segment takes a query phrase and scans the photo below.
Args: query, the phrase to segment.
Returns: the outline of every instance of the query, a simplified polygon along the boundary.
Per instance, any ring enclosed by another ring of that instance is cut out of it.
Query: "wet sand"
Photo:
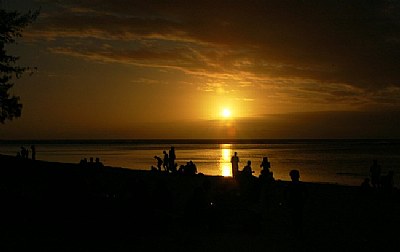
[[[389,194],[378,189],[368,194],[362,194],[359,187],[330,184],[305,183],[309,193],[304,209],[304,224],[302,233],[293,232],[287,204],[284,198],[284,191],[289,181],[275,181],[266,190],[261,190],[257,178],[253,177],[256,186],[245,186],[231,178],[200,175],[187,176],[103,166],[71,164],[30,160],[0,155],[0,190],[2,202],[1,229],[2,245],[9,251],[45,250],[52,251],[330,251],[387,251],[399,248],[398,233],[400,226],[400,198],[397,188]]]

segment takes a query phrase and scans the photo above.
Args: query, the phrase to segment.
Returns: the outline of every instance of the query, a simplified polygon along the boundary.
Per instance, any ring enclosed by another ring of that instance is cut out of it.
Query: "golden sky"
[[[44,0],[2,0],[3,8],[24,10],[41,8],[41,12],[34,24],[26,29],[17,46],[8,47],[9,51],[20,56],[20,64],[38,67],[38,72],[15,81],[12,92],[21,97],[23,105],[22,117],[0,126],[0,139],[77,138],[393,138],[400,137],[399,123],[400,87],[400,4],[395,1],[336,1],[332,0],[316,1],[257,1],[205,0],[201,1],[69,0],[50,1]],[[229,109],[230,116],[224,117],[221,112]]]

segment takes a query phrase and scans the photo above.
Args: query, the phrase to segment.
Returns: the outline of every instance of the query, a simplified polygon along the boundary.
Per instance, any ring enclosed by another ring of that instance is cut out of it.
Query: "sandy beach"
[[[259,186],[258,177],[252,177],[254,184],[239,182],[230,177],[215,176],[166,174],[147,170],[132,170],[115,167],[36,161],[8,156],[0,154],[0,189],[3,210],[1,226],[4,251],[24,251],[33,249],[59,251],[222,251],[387,251],[398,246],[397,240],[400,223],[400,198],[396,187],[393,191],[373,190],[364,193],[360,187],[304,182],[309,194],[304,206],[302,232],[294,232],[284,192],[290,181],[274,181],[266,187]]]

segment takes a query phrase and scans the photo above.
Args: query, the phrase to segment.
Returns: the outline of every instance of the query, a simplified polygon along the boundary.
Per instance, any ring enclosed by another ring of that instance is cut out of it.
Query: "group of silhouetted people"
[[[180,165],[178,169],[178,163],[177,165],[176,158],[175,148],[173,145],[168,152],[168,154],[166,150],[163,151],[163,159],[159,156],[155,155],[154,158],[156,161],[156,166],[151,166],[151,170],[160,172],[163,171],[167,173],[182,174],[193,175],[198,173],[197,168],[197,166],[193,163],[192,159],[184,165]]]
[[[246,164],[240,172],[239,167],[239,162],[240,160],[237,154],[237,152],[234,152],[234,154],[231,158],[232,170],[232,177],[236,179],[240,177],[249,177],[253,175],[254,171],[252,168],[252,165],[251,160],[248,160]],[[270,169],[271,167],[268,157],[263,157],[263,159],[260,165],[261,169],[260,176],[259,178],[264,182],[270,182],[274,180],[273,173]]]
[[[81,159],[79,163],[80,165],[90,167],[102,167],[104,166],[102,162],[101,163],[100,158],[96,157],[96,159],[95,159],[92,157],[89,158],[89,162],[86,157],[82,159]]]
[[[381,166],[376,159],[374,159],[372,164],[369,169],[369,176],[365,178],[363,182],[361,184],[361,191],[364,195],[368,195],[372,193],[372,192],[376,192],[378,191],[383,193],[387,195],[391,194],[394,188],[394,172],[393,170],[389,170],[386,175],[382,175],[382,170]]]
[[[232,170],[232,176],[237,184],[240,191],[240,195],[246,204],[257,203],[260,199],[260,192],[265,196],[271,188],[275,180],[271,168],[271,164],[267,157],[263,157],[262,161],[260,165],[261,169],[260,174],[258,178],[253,175],[252,163],[249,159],[240,171],[239,166],[240,160],[237,152],[235,152],[231,158]],[[289,174],[291,181],[287,183],[284,192],[284,199],[291,221],[292,229],[295,234],[301,234],[304,226],[304,209],[309,193],[306,184],[300,181],[300,171],[296,169],[292,169]],[[369,169],[369,177],[365,179],[361,185],[362,191],[366,191],[381,190],[379,191],[390,193],[394,187],[394,183],[393,179],[394,175],[394,171],[389,171],[386,175],[382,175],[381,167],[375,159]],[[197,167],[191,160],[185,165],[181,165],[176,169],[177,165],[175,161],[175,151],[172,146],[170,152],[163,151],[164,158],[156,156],[154,157],[157,161],[157,167],[153,170],[169,172],[175,172],[183,174],[197,174]],[[197,188],[194,193],[192,200],[189,205],[189,208],[199,208],[207,205],[203,201],[204,193],[202,188]]]
[[[270,170],[271,166],[270,162],[266,156],[264,156],[260,165],[261,171],[258,180],[253,174],[254,172],[251,167],[251,162],[249,159],[246,164],[240,172],[239,167],[239,158],[236,151],[231,159],[232,167],[232,176],[238,183],[241,188],[241,193],[248,198],[253,198],[253,200],[257,200],[261,199],[257,196],[257,191],[261,191],[261,198],[269,194],[268,190],[271,190],[273,182],[275,181],[272,170]],[[289,174],[291,181],[286,187],[284,191],[284,199],[288,208],[294,234],[299,235],[302,233],[303,225],[303,210],[309,194],[306,185],[300,181],[300,172],[296,169],[292,169]],[[270,199],[263,199],[268,201]]]
[[[166,150],[163,151],[163,158],[160,157],[156,155],[156,156],[153,157],[157,160],[157,163],[156,170],[160,171],[162,171],[162,167],[163,168],[165,172],[172,172],[172,173],[177,171],[176,156],[175,152],[175,148],[172,146],[168,152],[168,154]],[[152,168],[152,170],[155,170],[153,167]]]
[[[29,149],[23,146],[21,146],[20,149],[20,151],[18,151],[16,156],[19,158],[29,159]],[[32,160],[36,160],[36,149],[35,145],[31,145],[30,147],[31,151],[31,158]]]

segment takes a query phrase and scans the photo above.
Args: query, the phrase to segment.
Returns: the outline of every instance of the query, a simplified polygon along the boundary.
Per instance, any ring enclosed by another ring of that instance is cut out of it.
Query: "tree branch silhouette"
[[[35,21],[39,14],[40,10],[30,11],[24,14],[17,11],[7,11],[3,9],[0,9],[0,123],[4,124],[8,120],[12,120],[13,118],[17,118],[21,116],[22,109],[22,105],[20,102],[20,96],[10,95],[10,90],[14,85],[13,80],[18,79],[27,71],[32,74],[35,68],[24,66],[19,66],[17,63],[20,57],[7,54],[6,45],[13,44],[17,44],[17,39],[22,36],[23,30],[29,25]]]

